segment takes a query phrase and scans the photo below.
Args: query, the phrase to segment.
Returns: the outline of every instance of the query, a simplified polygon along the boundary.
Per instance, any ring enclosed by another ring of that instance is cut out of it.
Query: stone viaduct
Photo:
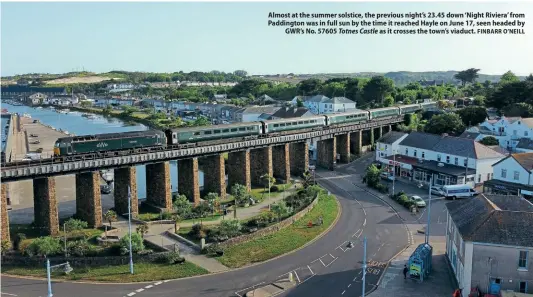
[[[254,185],[261,185],[261,175],[268,174],[285,183],[289,181],[291,175],[300,176],[309,168],[309,146],[306,141],[272,145],[260,148],[229,152],[226,166],[222,153],[178,160],[178,177],[179,193],[187,196],[191,202],[198,204],[200,200],[199,176],[198,163],[201,157],[204,168],[204,188],[206,192],[217,192],[222,199],[234,184],[243,184],[249,189]],[[374,128],[339,134],[317,142],[317,165],[334,171],[336,162],[345,163],[351,162],[350,154],[360,154],[367,150],[383,133],[391,130],[391,124]],[[33,178],[34,208],[34,224],[43,229],[45,234],[56,235],[59,231],[58,204],[56,199],[55,176]],[[76,216],[88,223],[90,227],[98,227],[102,225],[102,213],[99,172],[99,171],[76,173]],[[146,164],[147,203],[162,210],[171,210],[172,206],[170,175],[170,165],[168,161]],[[138,201],[136,179],[136,166],[115,168],[114,196],[115,208],[118,214],[128,213],[128,186],[131,194],[132,212],[135,216],[138,212]],[[6,183],[2,183],[1,200],[1,240],[9,240],[9,222],[6,198]],[[228,185],[225,178],[228,173]]]

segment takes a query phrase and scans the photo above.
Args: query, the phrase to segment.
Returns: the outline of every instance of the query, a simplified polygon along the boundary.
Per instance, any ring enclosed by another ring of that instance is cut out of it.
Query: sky
[[[527,75],[533,71],[533,2],[513,2],[509,3],[479,2],[464,3],[452,2],[337,2],[333,3],[301,2],[286,3],[278,2],[227,2],[199,2],[195,3],[179,2],[87,2],[83,3],[49,2],[2,2],[0,18],[1,76],[29,73],[61,73],[83,70],[97,72],[116,70],[160,72],[220,70],[227,72],[242,69],[251,74],[387,72],[392,71],[440,71],[479,68],[483,74],[501,74],[510,70],[519,75]],[[267,25],[269,12],[282,13],[321,13],[364,12],[381,13],[433,12],[488,12],[525,13],[525,35],[289,35],[284,32],[285,27],[273,27]]]

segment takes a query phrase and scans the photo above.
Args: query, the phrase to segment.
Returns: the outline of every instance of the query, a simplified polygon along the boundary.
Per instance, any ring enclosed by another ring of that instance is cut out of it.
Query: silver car
[[[445,196],[445,194],[443,188],[439,186],[432,186],[431,189],[431,193],[432,195],[441,196]]]

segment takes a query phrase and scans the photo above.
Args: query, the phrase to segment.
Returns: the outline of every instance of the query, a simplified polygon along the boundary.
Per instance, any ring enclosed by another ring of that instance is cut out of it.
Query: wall
[[[297,220],[304,216],[307,213],[312,210],[318,201],[318,195],[308,206],[296,214],[278,223],[268,227],[261,229],[256,232],[249,234],[242,235],[237,237],[231,238],[224,242],[219,245],[225,247],[235,244],[242,243],[274,233],[293,224]]]
[[[486,159],[477,160],[476,165],[476,176],[475,180],[476,184],[481,183],[485,181],[489,180],[492,178],[487,178],[487,174],[491,174],[493,173],[493,169],[492,165],[493,165],[502,159],[503,157],[502,158],[498,158]],[[481,175],[481,180],[479,180],[479,175]]]
[[[447,213],[446,240],[446,255],[449,261],[452,266],[452,270],[456,279],[460,285],[464,283],[465,267],[467,267],[466,269],[468,272],[468,265],[464,265],[471,260],[466,259],[466,244],[457,230],[455,224],[449,215]],[[455,262],[454,259],[453,254],[455,254]],[[465,290],[466,293],[470,290]]]
[[[258,121],[261,114],[259,113],[243,113],[242,116],[242,122],[251,122]]]
[[[517,183],[528,185],[529,183],[529,174],[514,158],[510,157],[503,161],[493,167],[493,174],[494,172],[493,178],[499,180],[508,182]],[[514,179],[514,174],[515,170],[519,172],[519,179],[518,181]],[[502,169],[507,170],[506,177],[502,177]]]
[[[477,243],[474,243],[473,248],[472,273],[472,281],[471,286],[479,286],[482,291],[487,291],[489,284],[489,278],[501,278],[501,290],[514,290],[518,292],[520,281],[528,281],[528,293],[533,293],[533,275],[531,272],[533,269],[533,248],[520,248],[508,246],[502,246]],[[518,270],[519,250],[525,250],[529,251],[528,264],[528,271],[524,271]],[[488,261],[490,257],[492,260]]]
[[[405,147],[402,152],[400,149],[399,143],[404,139],[410,134],[405,134],[405,135],[401,137],[397,140],[391,144],[384,143],[378,142],[376,144],[376,160],[378,160],[381,158],[385,158],[393,155],[393,152],[396,152],[398,154],[404,154],[405,152]]]

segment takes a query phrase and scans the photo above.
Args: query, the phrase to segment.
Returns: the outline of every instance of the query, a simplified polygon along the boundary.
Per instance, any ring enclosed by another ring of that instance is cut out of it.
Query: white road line
[[[366,217],[363,224],[364,227],[366,224]],[[366,216],[366,213],[365,214]]]
[[[351,285],[352,284],[348,284],[348,289]]]
[[[157,285],[155,286],[162,284],[162,282],[157,282],[153,285]]]
[[[346,291],[345,290],[341,293],[341,296],[342,294],[343,296]]]
[[[145,288],[142,288],[135,291],[138,293],[139,293],[145,290],[143,289]]]
[[[333,262],[335,262],[336,259],[339,259],[337,258],[335,258],[335,259],[326,266],[325,264],[325,268],[326,267],[330,266]]]
[[[328,267],[321,261],[323,260],[319,259],[323,266],[326,267]]]
[[[309,265],[307,265],[308,268],[311,272],[313,276],[314,274],[314,273],[311,269]]]
[[[127,296],[131,296],[130,297],[135,295],[137,293],[134,292],[130,292],[132,293],[127,294]]]
[[[353,237],[357,236],[355,235],[362,229],[359,229],[351,236]]]
[[[343,242],[343,243],[339,245],[336,249],[340,248],[343,249],[341,247],[346,243],[348,242],[346,241]]]
[[[165,280],[162,282],[166,283],[172,280]]]
[[[301,283],[301,281],[296,271],[294,271],[294,273],[296,277],[297,278],[299,283]]]
[[[365,208],[362,208],[363,211],[365,216],[367,215]]]
[[[329,254],[332,258],[336,258],[330,254]]]
[[[314,274],[312,275],[306,279],[302,282],[301,281],[300,285],[304,283],[316,275]]]
[[[0,292],[0,295],[17,296],[19,295],[17,295],[8,293]]]
[[[145,287],[145,289],[149,289],[153,287],[153,285],[149,285]]]

